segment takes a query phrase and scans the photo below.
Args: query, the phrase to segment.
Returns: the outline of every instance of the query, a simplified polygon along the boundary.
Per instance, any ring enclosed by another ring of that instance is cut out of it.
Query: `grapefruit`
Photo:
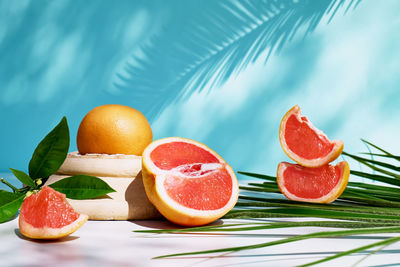
[[[19,227],[21,234],[27,237],[35,239],[58,239],[69,235],[78,229],[87,221],[88,217],[87,215],[76,213],[67,201],[65,195],[56,191],[48,186],[43,186],[39,192],[31,195],[25,199],[21,207],[19,218]]]
[[[80,124],[77,135],[77,146],[80,154],[96,153],[97,154],[118,154],[135,155],[140,156],[147,145],[151,142],[153,137],[151,128],[149,123],[143,114],[137,110],[123,105],[110,104],[96,107],[87,113]]]
[[[349,165],[345,160],[335,165],[328,164],[317,168],[308,168],[297,164],[293,164],[285,162],[281,162],[278,166],[277,175],[277,182],[280,190],[289,200],[320,203],[330,203],[337,199],[342,194],[348,183],[350,172]]]
[[[287,112],[281,121],[279,132],[279,137],[282,148],[289,158],[290,158],[299,164],[306,167],[320,167],[333,161],[343,152],[343,142],[340,140],[331,141],[322,131],[313,126],[311,122],[306,117],[301,115],[300,108],[297,104]]]
[[[154,206],[158,209],[160,213],[170,221],[177,224],[187,226],[197,226],[206,224],[216,220],[224,215],[233,208],[237,201],[238,197],[238,181],[231,167],[215,152],[203,144],[192,140],[178,137],[171,137],[155,141],[146,148],[142,156],[143,180],[147,196]]]

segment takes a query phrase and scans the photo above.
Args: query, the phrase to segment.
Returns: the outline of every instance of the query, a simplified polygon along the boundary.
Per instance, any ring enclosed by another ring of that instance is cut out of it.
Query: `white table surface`
[[[234,234],[221,233],[185,234],[163,234],[159,235],[133,232],[135,230],[150,229],[165,229],[176,228],[176,226],[164,220],[142,221],[89,221],[69,237],[56,241],[38,241],[26,239],[18,231],[18,217],[0,225],[0,266],[131,266],[293,266],[314,261],[341,251],[347,250],[382,240],[387,237],[399,235],[395,234],[370,235],[336,238],[312,239],[270,247],[227,254],[217,257],[213,254],[164,259],[152,259],[152,257],[168,254],[255,244],[267,242],[295,235],[324,230],[336,230],[312,227],[262,230],[258,231],[238,232]],[[364,259],[355,266],[400,266],[400,242],[386,247],[381,251]],[[351,266],[365,257],[366,253],[358,253],[317,266]],[[236,223],[240,220],[220,220],[215,223]],[[263,221],[292,221],[297,219],[266,219]],[[13,179],[7,175],[8,180]]]
[[[131,232],[134,230],[149,229],[170,228],[175,226],[165,221],[89,221],[69,237],[58,241],[41,241],[29,240],[20,235],[18,228],[18,218],[0,225],[0,266],[292,266],[313,261],[340,251],[349,249],[375,242],[394,235],[389,234],[377,235],[368,235],[355,237],[308,240],[270,247],[224,255],[216,258],[203,255],[168,259],[152,259],[152,257],[166,254],[253,244],[271,241],[294,235],[320,230],[324,228],[300,228],[268,230],[245,232],[234,234],[164,234],[160,235]],[[383,251],[368,257],[356,266],[400,266],[400,243],[386,247]],[[365,257],[365,253],[359,253],[319,265],[323,266],[350,266]],[[237,222],[239,220],[220,220],[219,223]]]

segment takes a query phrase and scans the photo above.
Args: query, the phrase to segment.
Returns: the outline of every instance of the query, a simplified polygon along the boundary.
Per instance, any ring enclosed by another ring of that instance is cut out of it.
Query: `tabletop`
[[[20,234],[18,227],[18,216],[0,225],[0,266],[141,266],[294,266],[311,262],[344,251],[380,241],[396,234],[381,234],[313,239],[232,253],[206,254],[191,256],[156,259],[152,258],[162,255],[258,244],[281,239],[292,236],[320,231],[337,230],[333,228],[311,227],[287,228],[237,232],[233,233],[219,232],[205,233],[158,234],[133,232],[137,230],[172,229],[179,227],[165,220],[105,221],[89,221],[69,237],[54,241],[40,241],[27,239]],[[370,255],[369,251],[358,253],[318,265],[321,266],[400,266],[400,243],[395,243],[380,250]],[[243,222],[252,222],[256,220],[220,219],[213,224],[225,224]],[[299,219],[291,218],[267,218],[257,219],[258,222],[281,221],[293,221]],[[9,174],[2,173],[2,177],[16,184],[16,180]],[[302,218],[301,220],[316,220],[309,218]],[[5,189],[3,184],[0,189]]]
[[[150,266],[293,266],[314,261],[338,252],[369,244],[387,238],[390,234],[376,235],[353,236],[340,238],[327,238],[308,240],[241,252],[210,255],[202,255],[161,259],[151,259],[157,256],[174,253],[213,249],[262,243],[300,234],[309,233],[326,229],[313,227],[305,228],[294,228],[241,232],[233,234],[220,233],[186,234],[153,234],[132,232],[136,230],[174,228],[175,226],[164,220],[142,221],[89,221],[81,228],[70,236],[64,239],[56,241],[40,241],[25,239],[18,230],[18,217],[0,225],[0,237],[1,243],[0,250],[1,266]],[[319,266],[350,266],[354,264],[358,266],[400,266],[400,244],[398,243],[387,247],[376,253],[367,257],[367,253],[358,253],[325,263]],[[220,220],[216,223],[235,223],[240,220]]]

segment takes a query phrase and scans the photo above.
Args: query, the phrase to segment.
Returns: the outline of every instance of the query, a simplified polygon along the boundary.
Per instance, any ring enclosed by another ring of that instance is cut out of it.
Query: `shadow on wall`
[[[332,0],[228,1],[178,0],[168,1],[156,0],[116,1],[111,4],[107,1],[21,1],[0,1],[0,23],[7,26],[0,28],[0,115],[2,126],[2,149],[7,152],[0,156],[0,171],[10,167],[25,169],[35,147],[48,131],[53,128],[64,114],[69,118],[72,141],[82,116],[95,106],[111,102],[133,106],[141,110],[152,122],[170,104],[179,99],[187,99],[192,93],[212,89],[215,85],[219,85],[260,57],[279,50],[298,32],[308,33],[314,30],[324,16],[333,17],[339,9],[355,8],[361,0]],[[71,141],[72,150],[76,145]],[[13,157],[7,156],[12,151]]]
[[[265,62],[271,53],[280,50],[298,31],[303,31],[305,36],[314,30],[324,16],[330,16],[331,20],[340,8],[346,9],[355,8],[360,1],[327,0],[319,1],[297,0],[266,1],[207,1],[205,6],[204,1],[180,1],[174,2],[175,7],[173,15],[164,26],[161,32],[151,39],[150,43],[143,46],[141,55],[134,57],[133,61],[127,65],[124,71],[118,74],[119,79],[116,83],[117,87],[122,89],[133,96],[134,103],[152,119],[156,118],[166,106],[177,100],[190,97],[193,92],[200,92],[206,88],[210,89],[225,82],[231,75],[238,72],[257,60],[261,56],[265,56]],[[150,98],[153,105],[147,104]]]

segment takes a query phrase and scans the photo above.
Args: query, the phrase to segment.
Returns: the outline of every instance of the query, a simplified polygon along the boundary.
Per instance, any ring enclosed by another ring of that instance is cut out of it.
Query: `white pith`
[[[19,220],[19,226],[22,234],[26,236],[31,238],[44,239],[54,239],[64,237],[74,232],[82,226],[88,219],[88,215],[84,214],[80,214],[80,216],[72,223],[61,228],[53,228],[49,227],[37,228],[28,223],[24,221]]]
[[[202,164],[202,170],[211,170],[226,169],[232,178],[232,196],[228,202],[222,208],[215,210],[199,210],[185,207],[170,198],[165,190],[164,184],[167,174],[190,179],[202,178],[210,173],[198,176],[199,177],[186,175],[179,171],[184,165],[175,168],[171,170],[163,170],[159,168],[150,160],[146,160],[146,165],[149,170],[156,175],[155,187],[159,196],[165,203],[165,204],[182,213],[189,214],[194,217],[202,217],[207,218],[214,215],[217,216],[233,208],[237,201],[238,189],[238,183],[235,175],[231,167],[216,153],[206,146],[198,142],[189,139],[181,138],[171,137],[169,138],[161,139],[152,143],[145,150],[143,154],[143,158],[149,159],[152,151],[157,147],[165,143],[180,142],[184,142],[195,145],[209,152],[218,159],[219,163],[194,163],[188,165]]]

